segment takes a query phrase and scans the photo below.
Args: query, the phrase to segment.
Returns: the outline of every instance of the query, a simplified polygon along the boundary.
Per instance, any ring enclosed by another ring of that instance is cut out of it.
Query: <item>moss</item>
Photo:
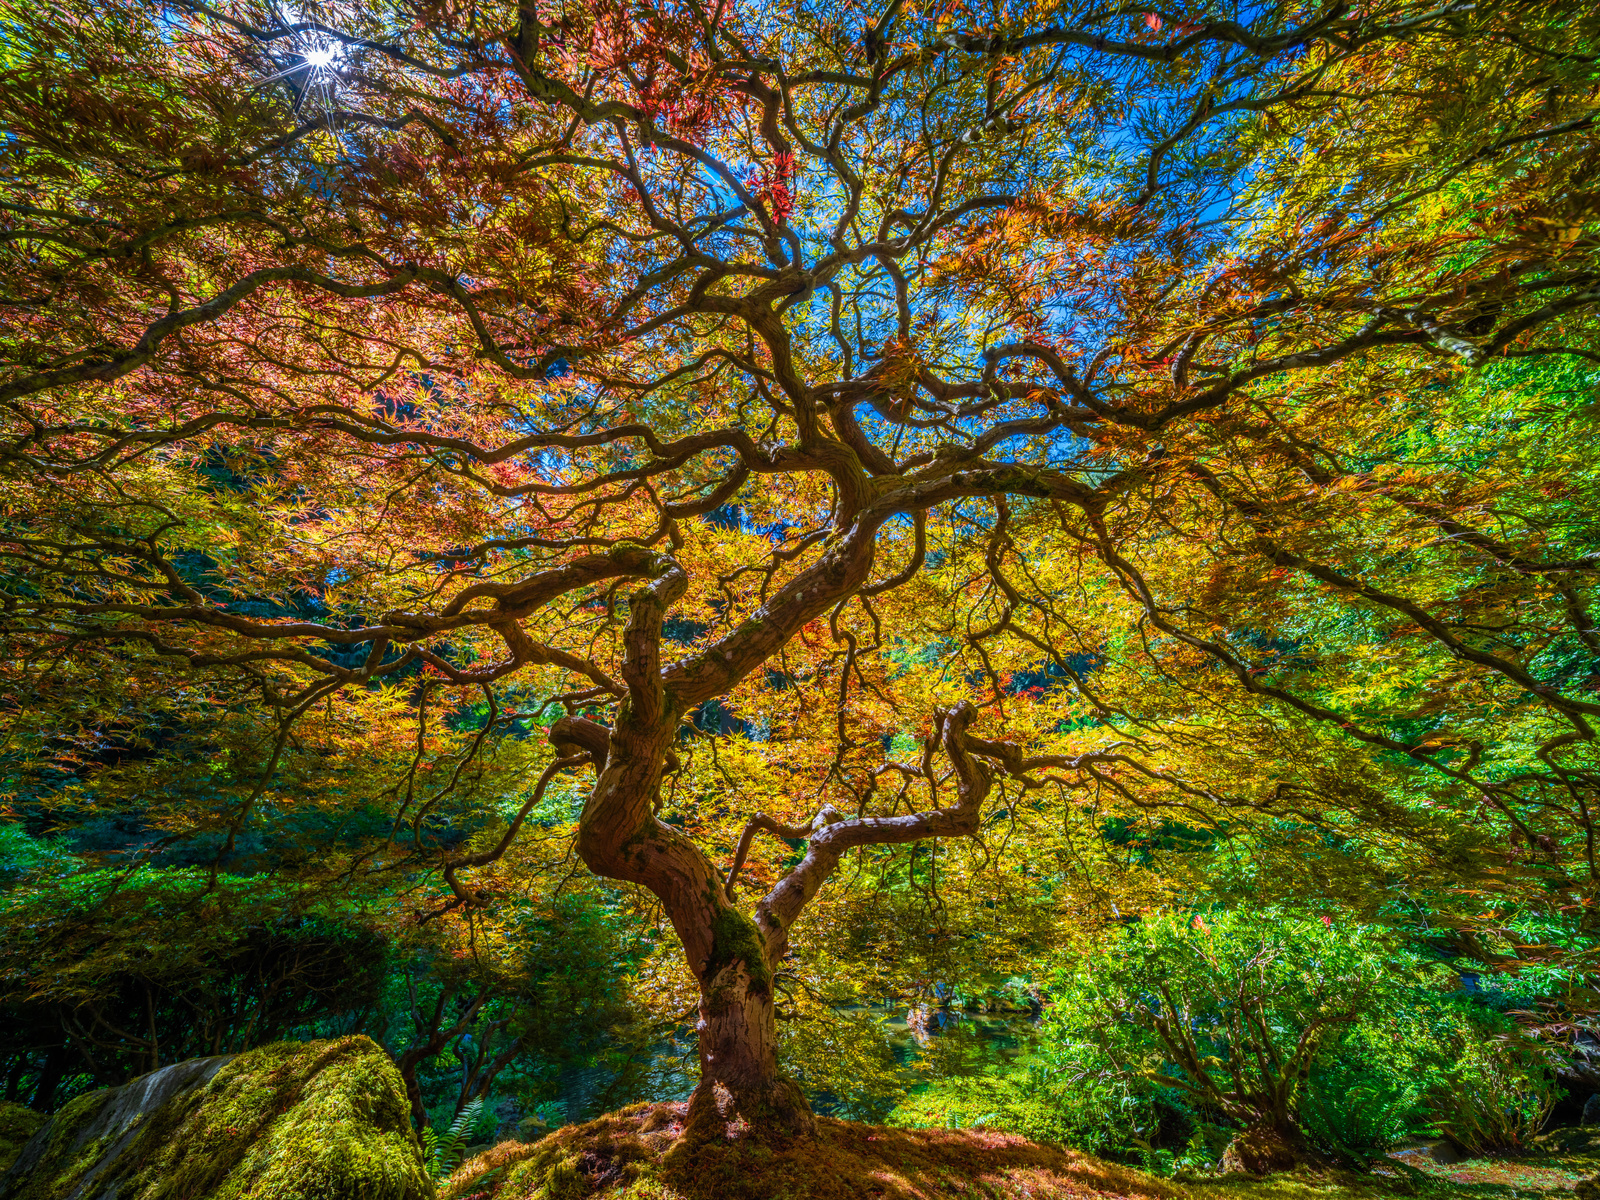
[[[39,1165],[29,1176],[26,1183],[13,1189],[6,1200],[44,1200],[69,1194],[94,1165],[111,1139],[104,1137],[85,1140],[80,1144],[79,1136],[93,1121],[113,1095],[113,1089],[104,1089],[74,1098],[51,1118],[46,1145],[37,1161]]]
[[[685,1104],[639,1106],[556,1132],[534,1147],[510,1141],[465,1164],[442,1190],[442,1200],[562,1200],[583,1196],[601,1200],[896,1200],[1024,1200],[1195,1200],[1195,1194],[1181,1185],[1009,1134],[972,1130],[901,1130],[819,1118],[817,1139],[764,1139],[733,1134],[682,1155],[672,1154],[686,1113]],[[1381,1200],[1377,1197],[1324,1197],[1328,1200]]]
[[[704,975],[705,980],[714,980],[720,971],[733,962],[742,959],[750,979],[750,990],[758,992],[771,991],[772,975],[766,957],[764,943],[754,921],[736,908],[719,906],[714,909],[712,950]]]
[[[579,1169],[579,1159],[574,1155],[557,1160],[547,1171],[543,1187],[540,1193],[541,1200],[582,1200],[589,1192],[588,1181]]]
[[[649,1176],[662,1151],[675,1141],[682,1118],[682,1106],[637,1104],[586,1124],[565,1127],[534,1144],[506,1141],[462,1165],[441,1187],[440,1200],[467,1200],[470,1196],[504,1200],[565,1200],[624,1189]]]
[[[655,820],[653,816],[648,816],[640,824],[621,844],[620,853],[623,858],[643,861],[643,848],[646,842],[651,841],[655,838]]]
[[[226,1064],[205,1085],[168,1099],[120,1134],[121,1147],[92,1183],[97,1194],[114,1186],[118,1200],[376,1200],[429,1200],[433,1193],[409,1119],[409,1106],[397,1071],[382,1050],[363,1036],[326,1042],[273,1044],[242,1054]],[[107,1136],[77,1146],[72,1143],[89,1118],[73,1113],[52,1140],[52,1147],[14,1200],[63,1200],[109,1147]],[[110,1093],[97,1093],[103,1106]]]
[[[0,1173],[6,1172],[17,1159],[26,1143],[48,1121],[45,1116],[21,1105],[9,1102],[0,1102]]]

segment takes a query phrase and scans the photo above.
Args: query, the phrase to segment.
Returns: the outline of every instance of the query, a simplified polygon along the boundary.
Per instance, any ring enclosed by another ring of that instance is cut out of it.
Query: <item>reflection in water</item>
[[[917,1091],[940,1079],[976,1075],[1011,1063],[1030,1050],[1037,1036],[1037,1016],[1031,1012],[968,1013],[956,1008],[908,1007],[901,1005],[853,1006],[839,1011],[845,1026],[861,1030],[861,1037],[883,1037],[899,1070],[899,1085],[906,1091]],[[659,1042],[627,1066],[576,1065],[561,1073],[559,1103],[566,1121],[582,1122],[637,1100],[685,1100],[693,1089],[694,1049],[691,1037]],[[892,1105],[858,1094],[848,1094],[812,1087],[807,1093],[817,1113],[849,1119],[881,1121]]]
[[[1037,1037],[1037,1016],[1032,1012],[970,1013],[954,1008],[879,1005],[848,1010],[847,1015],[873,1017],[901,1071],[901,1086],[908,1092],[918,1091],[941,1079],[976,1075],[1009,1065],[1031,1049]],[[881,1105],[862,1102],[864,1098],[811,1089],[808,1094],[817,1112],[856,1120],[881,1121],[888,1111]]]
[[[954,1038],[976,1050],[990,1050],[987,1061],[998,1065],[1015,1059],[1031,1046],[1036,1036],[1036,1017],[1028,1011],[1004,1013],[967,1013],[960,1009],[917,1007],[902,1009],[879,1006],[869,1011],[881,1014],[890,1045],[902,1064],[912,1064],[919,1051],[931,1049],[935,1037]]]

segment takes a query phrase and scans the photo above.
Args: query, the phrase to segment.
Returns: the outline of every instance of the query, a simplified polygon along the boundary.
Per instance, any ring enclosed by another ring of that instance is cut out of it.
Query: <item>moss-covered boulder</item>
[[[366,1037],[352,1037],[324,1042],[271,1044],[234,1057],[192,1060],[151,1073],[120,1088],[103,1090],[74,1099],[33,1136],[0,1183],[0,1200],[278,1200],[431,1200],[433,1192],[409,1118],[409,1109],[401,1079],[386,1054]]]
[[[21,1105],[9,1102],[0,1102],[0,1172],[6,1171],[18,1158],[24,1146],[47,1120],[45,1116]]]

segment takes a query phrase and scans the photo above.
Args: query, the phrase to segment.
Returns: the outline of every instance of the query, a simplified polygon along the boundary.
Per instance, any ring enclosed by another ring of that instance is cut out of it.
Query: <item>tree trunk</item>
[[[50,1112],[56,1090],[64,1075],[67,1059],[67,1047],[64,1042],[49,1049],[32,1097],[28,1106],[39,1112]]]
[[[701,989],[698,1030],[702,1079],[690,1102],[682,1148],[725,1136],[730,1121],[741,1118],[759,1134],[814,1135],[817,1123],[799,1087],[778,1071],[773,969],[786,950],[788,929],[851,845],[915,842],[930,837],[969,836],[976,831],[983,802],[992,785],[992,772],[966,752],[964,738],[975,711],[965,702],[938,716],[942,739],[956,771],[958,803],[929,813],[850,820],[826,804],[807,825],[791,830],[758,813],[748,824],[731,873],[735,876],[755,828],[809,840],[806,856],[758,905],[756,920],[743,913],[705,853],[680,831],[657,818],[653,810],[678,717],[665,706],[658,652],[661,598],[644,589],[630,596],[628,679],[633,689],[611,730],[583,718],[562,717],[550,729],[549,739],[567,762],[587,754],[599,773],[580,820],[576,849],[596,875],[644,885],[661,900]],[[1022,760],[1005,745],[981,742],[985,751]],[[678,592],[663,588],[670,601]]]
[[[1262,1124],[1247,1129],[1236,1135],[1225,1150],[1220,1166],[1224,1173],[1237,1172],[1260,1176],[1293,1169],[1299,1165],[1317,1164],[1318,1159],[1309,1149],[1299,1131],[1287,1124],[1280,1126]]]
[[[685,1132],[686,1142],[699,1142],[724,1136],[729,1122],[741,1117],[758,1133],[776,1132],[790,1136],[809,1136],[815,1133],[815,1118],[799,1086],[781,1074],[778,1066],[775,1007],[771,974],[753,922],[731,908],[721,913],[712,961],[701,977],[701,995],[697,1027],[701,1080],[690,1102]]]

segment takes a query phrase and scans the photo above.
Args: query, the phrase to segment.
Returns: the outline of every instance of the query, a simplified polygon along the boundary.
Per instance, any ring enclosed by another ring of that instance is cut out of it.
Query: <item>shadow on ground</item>
[[[1451,1162],[1430,1161],[1426,1156],[1403,1156],[1402,1161],[1382,1161],[1368,1174],[1334,1172],[1320,1176],[1298,1172],[1259,1180],[1235,1178],[1190,1182],[1194,1200],[1388,1200],[1392,1197],[1416,1197],[1420,1200],[1600,1200],[1600,1190],[1593,1181],[1600,1170],[1600,1128],[1562,1128],[1538,1137],[1532,1153],[1515,1157],[1465,1159]]]
[[[985,1129],[911,1130],[820,1119],[816,1141],[772,1142],[751,1139],[739,1126],[729,1126],[726,1139],[688,1154],[677,1148],[684,1104],[643,1104],[557,1132],[536,1143],[504,1142],[464,1164],[439,1191],[439,1200],[829,1200],[1388,1200],[1600,1200],[1592,1179],[1600,1162],[1600,1132],[1546,1142],[1535,1155],[1513,1160],[1476,1160],[1425,1167],[1385,1159],[1370,1173],[1300,1171],[1261,1179],[1239,1176],[1173,1182],[1059,1147]]]
[[[940,1200],[957,1196],[967,1200],[1080,1200],[1100,1196],[1147,1200],[1189,1200],[1190,1192],[1182,1186],[1064,1149],[989,1130],[907,1130],[820,1118],[818,1139],[785,1143],[757,1142],[731,1127],[728,1139],[686,1156],[665,1157],[676,1143],[685,1108],[682,1104],[639,1105],[580,1126],[565,1128],[535,1144],[503,1143],[463,1165],[440,1191],[440,1200],[574,1200],[592,1195],[636,1200]]]

